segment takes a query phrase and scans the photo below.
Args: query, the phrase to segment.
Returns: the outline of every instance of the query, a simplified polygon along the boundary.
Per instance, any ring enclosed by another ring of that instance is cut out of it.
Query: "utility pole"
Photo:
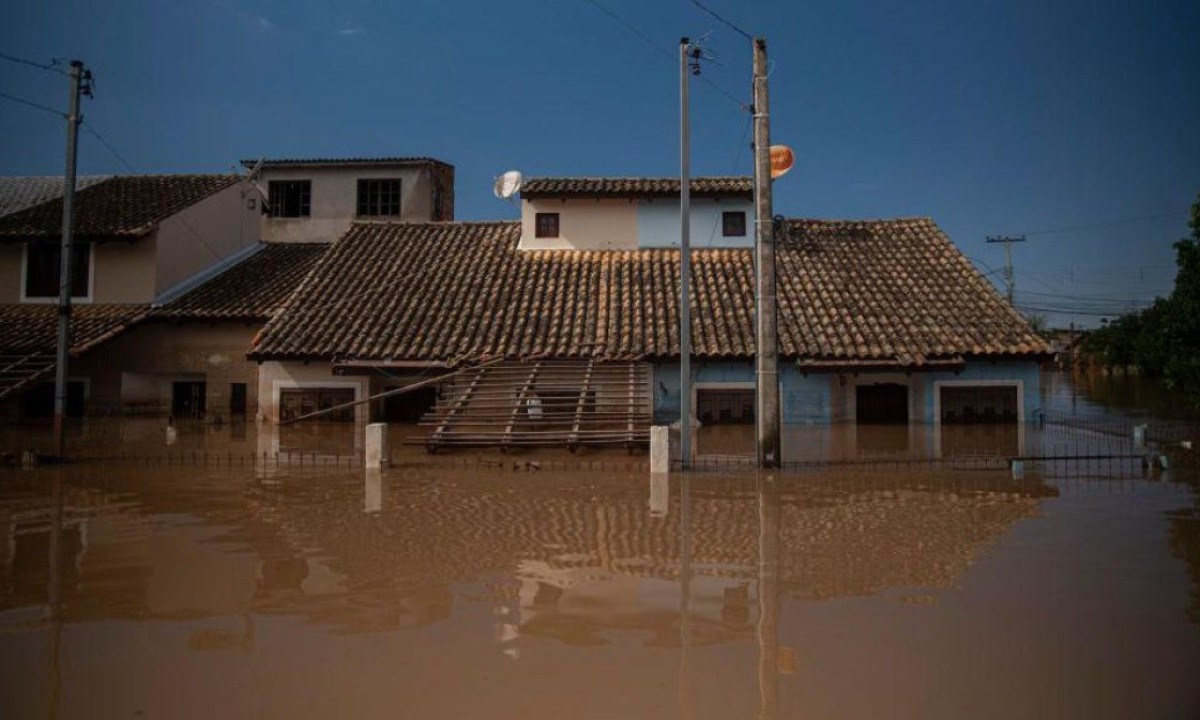
[[[1026,237],[1022,235],[1020,236],[989,236],[986,240],[987,243],[1003,243],[1005,251],[1005,280],[1007,288],[1007,298],[1010,305],[1014,304],[1015,280],[1012,263],[1011,250],[1011,243],[1016,242],[1022,242],[1026,241]]]
[[[681,223],[680,270],[680,406],[681,456],[682,468],[690,467],[692,457],[691,392],[692,388],[690,370],[691,336],[689,287],[690,282],[690,170],[689,87],[689,65],[694,57],[698,60],[700,50],[692,45],[686,36],[680,40],[680,158],[680,201]],[[697,64],[694,72],[700,72]]]
[[[60,262],[60,280],[58,312],[58,332],[55,383],[53,433],[53,453],[61,458],[65,451],[63,430],[67,396],[67,368],[69,352],[70,333],[72,277],[72,255],[74,224],[74,204],[76,179],[78,130],[81,119],[79,105],[81,93],[91,96],[91,72],[85,69],[81,61],[76,60],[71,62],[68,73],[70,80],[69,113],[66,117],[67,125],[66,166],[63,191],[63,211]]]
[[[757,411],[756,415],[758,459],[760,467],[768,468],[779,467],[781,459],[779,384],[777,364],[776,268],[772,200],[766,42],[762,37],[753,39],[753,91],[755,219],[756,235],[756,308],[757,351],[756,362]]]

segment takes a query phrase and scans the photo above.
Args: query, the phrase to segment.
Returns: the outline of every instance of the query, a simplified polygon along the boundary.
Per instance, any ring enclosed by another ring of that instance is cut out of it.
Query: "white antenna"
[[[265,161],[265,157],[260,157],[249,171],[246,177],[246,181],[258,192],[264,202],[268,201],[268,194],[257,180]]]
[[[493,190],[496,197],[502,199],[510,199],[520,191],[522,180],[522,175],[519,171],[513,170],[504,173],[495,179]]]

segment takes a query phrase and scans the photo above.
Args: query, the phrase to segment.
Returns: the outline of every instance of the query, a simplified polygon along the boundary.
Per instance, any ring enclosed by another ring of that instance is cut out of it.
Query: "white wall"
[[[636,249],[638,245],[637,232],[637,201],[633,199],[546,199],[522,201],[522,234],[518,248],[524,250],[561,249],[584,250],[603,250]],[[556,238],[535,238],[535,215],[540,212],[560,213],[560,236]]]
[[[754,247],[753,203],[749,200],[735,199],[692,198],[690,204],[690,226],[689,239],[692,248],[715,247]],[[681,238],[681,219],[678,199],[667,198],[641,199],[638,204],[637,219],[638,246],[643,247],[679,247]],[[741,211],[746,213],[746,235],[742,237],[723,237],[722,232],[722,214],[726,211]]]
[[[248,201],[258,198],[257,192],[244,183],[238,182],[228,188],[212,195],[163,221],[157,231],[157,249],[154,294],[159,294],[244,248],[259,243],[260,234],[258,202],[248,208]],[[149,302],[153,297],[140,302]]]
[[[354,388],[356,401],[370,396],[370,378],[365,376],[334,376],[327,362],[316,361],[309,364],[290,361],[267,361],[259,365],[259,375],[258,398],[259,416],[271,422],[278,422],[280,391],[286,388]],[[359,423],[368,422],[369,406],[365,403],[355,407],[355,420]]]

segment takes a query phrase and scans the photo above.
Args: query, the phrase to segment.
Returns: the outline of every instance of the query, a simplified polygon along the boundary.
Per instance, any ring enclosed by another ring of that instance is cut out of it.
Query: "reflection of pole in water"
[[[758,599],[759,613],[756,631],[759,651],[758,673],[759,689],[759,717],[765,720],[773,719],[777,716],[779,651],[778,632],[779,602],[778,586],[780,509],[779,489],[774,475],[758,475],[759,518],[758,571]]]
[[[382,472],[380,468],[376,467],[367,467],[365,471],[364,498],[364,512],[368,514],[377,514],[381,512],[382,508]]]
[[[680,652],[679,693],[681,716],[686,719],[692,717],[690,678],[690,646],[691,642],[690,603],[691,559],[690,484],[689,474],[686,470],[680,474],[680,600]]]
[[[64,506],[62,479],[62,471],[55,471],[52,481],[52,510],[49,543],[47,594],[50,626],[48,659],[49,667],[49,696],[47,717],[54,718],[58,717],[59,701],[61,693],[61,675],[60,662],[62,627],[61,573],[62,537]]]
[[[651,518],[664,518],[668,515],[669,503],[669,473],[650,473],[650,487],[649,506]]]

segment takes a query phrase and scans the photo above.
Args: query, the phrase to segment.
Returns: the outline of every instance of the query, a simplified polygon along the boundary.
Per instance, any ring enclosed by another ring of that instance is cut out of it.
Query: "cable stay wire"
[[[616,22],[629,32],[640,39],[656,51],[673,62],[678,60],[677,54],[668,49],[640,30],[630,22],[611,9],[596,0],[583,0]],[[750,108],[750,103],[740,99],[734,94],[705,75],[699,75],[698,79],[735,104],[741,109],[748,112]]]
[[[66,114],[56,109],[6,93],[0,91],[0,98],[6,99],[13,102],[56,115],[61,118],[65,118]]]
[[[52,60],[50,64],[46,64],[0,52],[0,58],[9,61],[13,63],[20,64],[55,73],[66,76],[70,74],[58,66],[59,60]]]

